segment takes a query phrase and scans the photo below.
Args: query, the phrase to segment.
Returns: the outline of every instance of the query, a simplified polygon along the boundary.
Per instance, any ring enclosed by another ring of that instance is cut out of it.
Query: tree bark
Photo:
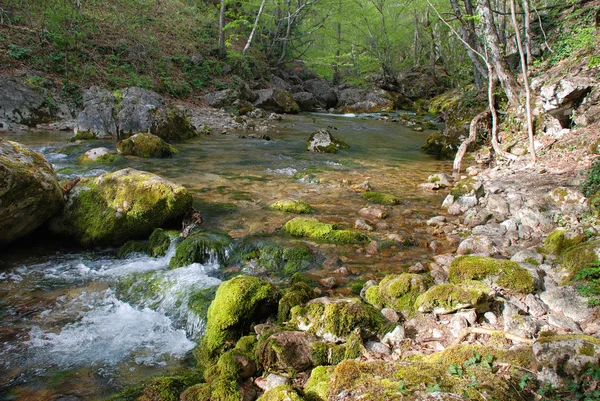
[[[259,10],[252,29],[247,42],[242,52],[242,55],[245,55],[251,45],[258,25],[261,15],[263,11],[266,0],[262,0]]]
[[[521,89],[516,79],[510,70],[500,46],[500,41],[496,25],[493,19],[490,0],[478,0],[477,8],[483,22],[484,32],[485,37],[489,51],[491,61],[499,79],[511,105],[518,110],[521,105],[520,95]]]
[[[218,47],[219,55],[222,59],[226,55],[225,43],[225,35],[224,31],[225,21],[225,0],[221,0],[221,3],[219,15],[219,38]]]

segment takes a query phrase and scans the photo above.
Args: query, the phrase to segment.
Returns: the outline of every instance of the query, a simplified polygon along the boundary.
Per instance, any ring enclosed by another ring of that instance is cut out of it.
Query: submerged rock
[[[327,129],[321,129],[312,133],[308,140],[306,144],[307,150],[314,153],[336,153],[340,149],[346,149],[350,147],[342,141],[335,139]]]
[[[177,245],[175,256],[170,260],[169,267],[170,269],[187,266],[193,263],[200,263],[204,264],[212,262],[224,263],[228,251],[234,240],[227,234],[218,232],[201,232],[190,236]]]
[[[155,135],[148,133],[138,133],[122,141],[117,144],[117,150],[124,155],[132,155],[147,158],[168,158],[177,153],[177,149],[171,145],[167,143],[161,138]]]
[[[268,207],[272,210],[276,210],[290,213],[303,214],[309,214],[313,212],[313,208],[307,203],[301,200],[284,200],[278,201]]]
[[[40,153],[31,150],[15,142],[0,139],[0,247],[32,232],[43,224],[55,213],[59,210],[63,203],[63,193],[57,181],[53,168]]]
[[[77,160],[84,163],[90,162],[103,163],[111,163],[116,160],[114,151],[109,149],[105,147],[100,147],[98,148],[94,148],[87,151]]]
[[[99,176],[82,180],[69,194],[67,203],[61,215],[52,220],[51,229],[56,233],[69,235],[84,246],[121,244],[130,239],[150,234],[153,229],[182,216],[191,209],[192,197],[184,187],[171,183],[156,175],[128,168],[112,173],[106,173]]]

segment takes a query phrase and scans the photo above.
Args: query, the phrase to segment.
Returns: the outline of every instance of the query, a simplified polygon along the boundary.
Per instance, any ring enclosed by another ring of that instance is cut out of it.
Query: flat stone
[[[548,323],[553,326],[560,328],[568,332],[575,333],[580,333],[581,329],[577,323],[572,319],[566,316],[554,313],[551,313],[548,317]]]
[[[587,307],[586,299],[580,295],[575,288],[568,286],[563,287],[559,286],[547,290],[540,295],[541,300],[548,306],[550,310],[563,313],[566,316],[576,321],[583,321],[589,319],[594,314],[594,309]]]
[[[472,229],[472,235],[495,236],[500,236],[504,235],[507,231],[505,227],[499,224],[489,224],[477,226]]]
[[[456,252],[457,254],[461,255],[470,254],[474,254],[488,256],[495,254],[496,252],[495,244],[493,242],[489,237],[485,236],[470,236],[461,242]]]
[[[532,249],[526,249],[520,251],[513,255],[510,261],[519,262],[535,261],[540,266],[543,262],[543,255],[536,251]]]

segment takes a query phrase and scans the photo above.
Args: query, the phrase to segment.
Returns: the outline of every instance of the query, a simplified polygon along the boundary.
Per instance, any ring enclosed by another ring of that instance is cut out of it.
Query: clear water
[[[408,248],[390,247],[373,254],[358,246],[336,246],[324,244],[308,244],[313,251],[327,258],[337,257],[353,273],[346,280],[377,277],[386,272],[400,272],[407,266],[430,256],[426,243],[430,240],[424,228],[424,221],[438,212],[443,195],[421,192],[417,186],[431,174],[451,169],[450,163],[433,159],[419,150],[430,132],[415,132],[397,123],[345,116],[319,115],[300,115],[286,118],[275,131],[267,132],[271,140],[238,137],[243,133],[217,134],[176,144],[180,153],[171,159],[151,160],[129,157],[111,165],[80,165],[76,158],[90,148],[102,146],[114,148],[114,143],[97,141],[74,144],[67,142],[70,134],[45,132],[8,134],[3,137],[21,142],[44,153],[62,179],[93,175],[126,167],[151,171],[187,187],[194,196],[195,207],[202,212],[205,228],[225,231],[236,239],[251,235],[271,235],[281,242],[298,242],[283,235],[279,229],[293,216],[267,210],[268,204],[284,198],[303,199],[316,208],[315,217],[350,228],[358,217],[357,212],[367,204],[359,195],[349,190],[349,185],[368,181],[375,190],[394,194],[403,201],[400,205],[388,208],[387,229],[376,230],[372,236],[384,241],[390,233],[410,237],[416,245]],[[20,244],[4,252],[0,261],[0,400],[43,400],[64,395],[89,400],[102,399],[123,387],[157,374],[162,374],[185,367],[204,323],[186,307],[192,291],[220,284],[215,274],[221,267],[214,263],[203,265],[196,264],[172,271],[166,270],[171,253],[159,260],[137,255],[121,261],[115,258],[115,250],[80,250],[61,242],[36,240],[28,244]],[[351,148],[335,154],[310,154],[304,150],[307,137],[318,128],[329,128],[333,135],[349,144]],[[129,304],[117,290],[118,281],[132,277],[160,280],[162,291]],[[336,276],[331,268],[319,268],[309,273],[316,278]]]

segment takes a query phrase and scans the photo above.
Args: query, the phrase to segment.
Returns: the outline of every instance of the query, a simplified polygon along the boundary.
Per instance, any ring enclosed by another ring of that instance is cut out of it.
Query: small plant
[[[573,280],[576,281],[584,281],[578,288],[580,294],[588,298],[588,303],[590,307],[600,306],[600,262],[596,262],[588,267],[581,269],[575,276]]]
[[[15,44],[9,44],[8,47],[7,53],[12,57],[17,60],[23,60],[29,57],[31,53],[31,49],[24,47],[19,46]]]
[[[590,197],[600,190],[600,161],[596,160],[593,165],[591,169],[588,170],[586,179],[582,186],[583,193],[586,197]]]

